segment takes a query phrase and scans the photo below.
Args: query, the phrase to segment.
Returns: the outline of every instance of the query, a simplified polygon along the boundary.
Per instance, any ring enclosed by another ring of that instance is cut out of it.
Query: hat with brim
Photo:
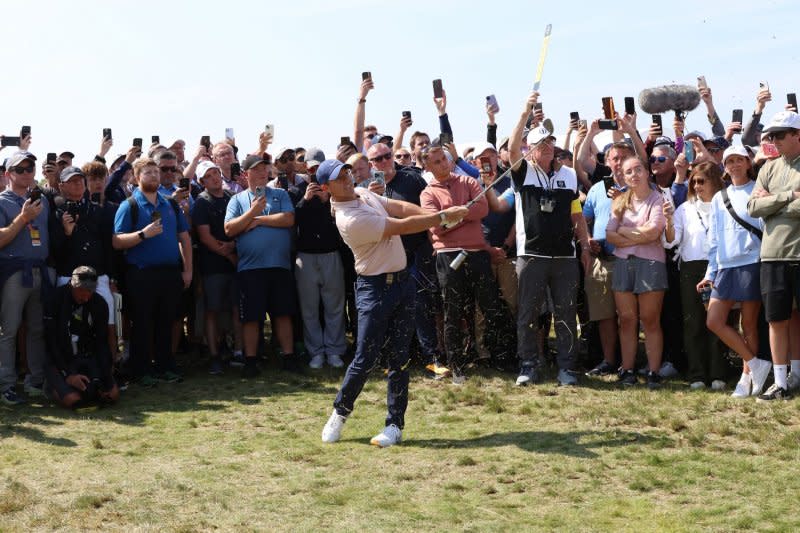
[[[59,177],[61,183],[65,183],[75,176],[80,176],[85,178],[85,174],[79,167],[73,166],[69,166],[62,170]]]
[[[85,289],[94,292],[97,287],[97,282],[98,276],[96,270],[88,266],[79,266],[73,270],[70,281],[70,285],[74,288]]]
[[[553,134],[552,131],[543,126],[538,127],[533,129],[528,133],[527,138],[527,143],[530,145],[538,145],[545,140],[548,139],[556,140],[556,138]]]
[[[792,130],[792,129],[796,129],[800,130],[800,114],[786,110],[778,113],[772,117],[769,123],[763,130],[763,133],[769,133]]]
[[[352,168],[351,166],[336,159],[327,159],[320,164],[316,174],[316,178],[319,184],[324,184],[337,179],[342,171],[343,170]]]
[[[246,171],[250,170],[259,164],[269,164],[269,159],[255,154],[247,156],[241,164],[241,168]]]
[[[196,176],[198,180],[202,180],[205,176],[208,171],[212,169],[217,169],[219,172],[220,167],[210,161],[205,160],[199,163],[196,168]]]
[[[8,158],[5,165],[7,169],[15,166],[21,163],[26,160],[36,161],[36,157],[31,153],[27,151],[17,151]]]
[[[749,159],[750,155],[745,147],[741,145],[737,145],[735,146],[730,146],[724,151],[722,161],[723,165],[725,164],[728,158],[735,155],[744,157]]]

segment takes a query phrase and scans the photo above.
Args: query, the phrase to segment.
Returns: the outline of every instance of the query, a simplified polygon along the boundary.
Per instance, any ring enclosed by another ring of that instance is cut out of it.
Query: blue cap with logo
[[[317,181],[321,184],[325,184],[331,181],[336,180],[343,169],[349,169],[352,167],[336,159],[327,159],[321,163],[317,171],[316,176]]]

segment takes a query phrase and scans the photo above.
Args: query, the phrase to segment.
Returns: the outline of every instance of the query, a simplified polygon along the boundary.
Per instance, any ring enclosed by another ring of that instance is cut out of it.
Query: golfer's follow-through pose
[[[385,428],[371,440],[371,444],[386,447],[400,442],[408,399],[408,349],[413,330],[414,282],[410,279],[400,235],[418,233],[438,224],[455,225],[468,214],[468,208],[461,206],[448,208],[438,213],[427,213],[416,205],[379,196],[362,188],[355,189],[349,166],[337,160],[325,160],[315,175],[325,191],[329,192],[337,226],[343,239],[353,251],[358,277],[356,283],[356,304],[358,312],[358,331],[355,358],[349,366],[334,404],[334,409],[322,432],[323,442],[336,442],[370,371],[383,349],[389,366],[387,401],[388,412]]]

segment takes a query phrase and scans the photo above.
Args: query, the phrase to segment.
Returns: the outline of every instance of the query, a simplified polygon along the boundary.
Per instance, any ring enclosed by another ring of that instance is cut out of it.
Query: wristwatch
[[[140,240],[144,241],[146,238],[146,236],[144,232],[139,230],[138,235],[140,239]]]

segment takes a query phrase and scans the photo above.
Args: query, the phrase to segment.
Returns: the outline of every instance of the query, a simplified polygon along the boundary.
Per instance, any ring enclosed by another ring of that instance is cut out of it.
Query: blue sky
[[[352,119],[362,70],[371,70],[377,87],[367,98],[367,120],[385,133],[395,134],[402,110],[412,110],[416,129],[437,133],[436,112],[432,102],[431,79],[443,78],[457,143],[485,137],[484,97],[493,92],[500,102],[499,136],[507,134],[518,116],[534,78],[544,27],[550,22],[553,30],[540,93],[545,111],[561,132],[574,109],[584,118],[599,117],[601,96],[613,96],[619,109],[624,96],[636,96],[644,88],[671,83],[694,84],[698,75],[705,75],[713,91],[720,116],[727,122],[735,106],[750,114],[760,80],[769,81],[775,100],[766,110],[767,116],[781,109],[787,92],[800,92],[798,65],[800,3],[788,0],[770,0],[759,2],[724,1],[650,3],[618,1],[610,8],[601,2],[473,1],[402,2],[297,0],[280,4],[237,1],[32,1],[2,5],[6,50],[1,129],[7,135],[16,135],[21,124],[32,125],[35,154],[72,149],[82,163],[96,153],[103,127],[112,127],[116,144],[111,153],[125,152],[132,138],[159,134],[164,142],[184,137],[193,153],[202,134],[221,140],[226,127],[234,127],[240,148],[251,151],[266,122],[276,124],[276,146],[321,146],[330,157],[340,136],[352,134]],[[703,112],[689,115],[688,128],[711,131]],[[649,116],[641,114],[637,123],[643,131],[650,122]]]

